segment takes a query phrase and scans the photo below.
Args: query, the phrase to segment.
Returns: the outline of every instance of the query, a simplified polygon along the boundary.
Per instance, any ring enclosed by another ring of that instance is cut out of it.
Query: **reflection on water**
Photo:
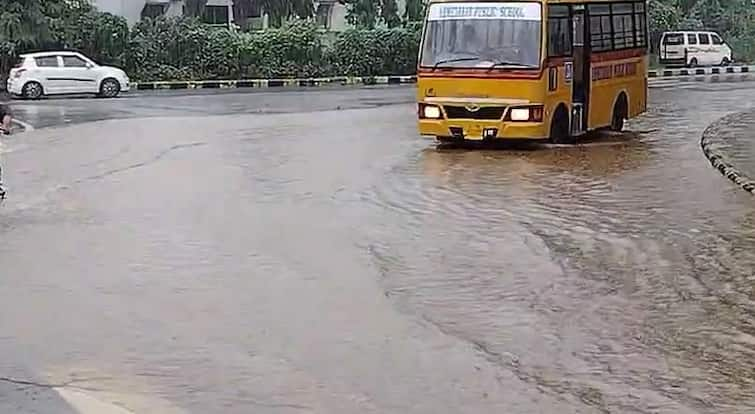
[[[596,140],[574,147],[507,148],[502,150],[436,147],[424,149],[416,163],[403,166],[371,192],[372,201],[390,213],[372,248],[374,259],[384,271],[384,286],[405,312],[421,315],[444,331],[474,344],[491,359],[515,372],[520,378],[551,392],[609,412],[752,412],[755,408],[755,303],[752,274],[755,264],[753,223],[741,218],[752,214],[753,205],[720,185],[696,148],[700,131],[719,115],[714,111],[701,117],[693,103],[665,103],[661,91],[657,108],[629,126],[638,132]]]
[[[639,168],[649,155],[648,145],[643,139],[643,133],[627,132],[622,134],[608,136],[604,134],[593,136],[577,145],[553,145],[541,143],[505,143],[494,146],[467,145],[440,145],[434,149],[428,148],[422,153],[430,175],[435,168],[442,174],[444,164],[461,161],[473,163],[475,169],[487,169],[500,167],[510,159],[523,159],[547,178],[554,172],[560,172],[599,177],[621,173],[634,168]],[[470,153],[479,155],[475,162],[474,155],[470,157],[458,157],[459,153],[467,155]],[[534,171],[521,171],[521,175],[528,175]],[[526,165],[519,166],[528,169]]]

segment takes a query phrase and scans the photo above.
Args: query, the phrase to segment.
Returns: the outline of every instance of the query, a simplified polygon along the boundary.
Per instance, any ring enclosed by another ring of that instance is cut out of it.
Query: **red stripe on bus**
[[[643,48],[637,49],[630,49],[617,51],[601,52],[595,52],[591,54],[590,62],[601,62],[634,58],[643,56],[647,54],[647,50]]]

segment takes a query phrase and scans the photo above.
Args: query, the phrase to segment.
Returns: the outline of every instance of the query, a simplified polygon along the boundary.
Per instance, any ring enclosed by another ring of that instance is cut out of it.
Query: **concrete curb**
[[[648,78],[663,78],[676,77],[720,75],[733,74],[740,74],[755,73],[755,66],[729,66],[725,67],[690,68],[648,70]]]
[[[350,77],[346,76],[336,77],[297,79],[251,79],[229,80],[177,81],[136,82],[131,85],[134,90],[170,90],[193,89],[222,89],[245,88],[273,89],[280,88],[315,87],[334,85],[395,85],[416,83],[417,79],[416,75],[398,76],[389,76],[359,77]],[[709,79],[713,82],[720,80],[720,76],[726,76],[739,75],[743,77],[752,74],[755,78],[755,66],[732,66],[728,67],[701,68],[697,69],[675,69],[653,70],[648,72],[651,84],[657,80],[675,78],[697,77],[696,80],[705,80]]]
[[[334,85],[395,85],[416,83],[416,76],[406,76],[342,77],[296,79],[253,79],[231,80],[191,81],[142,82],[132,83],[132,88],[138,90],[169,90],[192,89],[222,89],[245,88],[282,88],[315,87]]]
[[[755,181],[740,171],[734,166],[730,164],[724,152],[719,147],[718,137],[720,129],[725,129],[731,122],[735,118],[743,115],[743,112],[728,115],[718,120],[709,126],[703,133],[701,140],[701,146],[704,154],[714,168],[721,172],[722,174],[744,190],[755,195]]]

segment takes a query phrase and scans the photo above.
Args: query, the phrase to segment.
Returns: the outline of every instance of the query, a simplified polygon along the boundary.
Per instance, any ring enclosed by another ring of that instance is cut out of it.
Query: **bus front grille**
[[[443,106],[448,119],[465,119],[488,120],[499,120],[503,117],[506,107],[502,106],[476,107],[458,106]]]

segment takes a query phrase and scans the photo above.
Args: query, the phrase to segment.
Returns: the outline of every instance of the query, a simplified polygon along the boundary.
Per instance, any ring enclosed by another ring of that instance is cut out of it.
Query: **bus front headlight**
[[[420,117],[427,119],[440,119],[442,116],[441,111],[439,106],[431,105],[420,105]]]
[[[513,108],[510,113],[510,117],[512,121],[528,121],[530,118],[530,109],[528,108]]]
[[[543,116],[544,107],[541,105],[535,105],[537,106],[517,107],[511,108],[506,116],[504,120],[506,121],[521,122],[542,122]]]

